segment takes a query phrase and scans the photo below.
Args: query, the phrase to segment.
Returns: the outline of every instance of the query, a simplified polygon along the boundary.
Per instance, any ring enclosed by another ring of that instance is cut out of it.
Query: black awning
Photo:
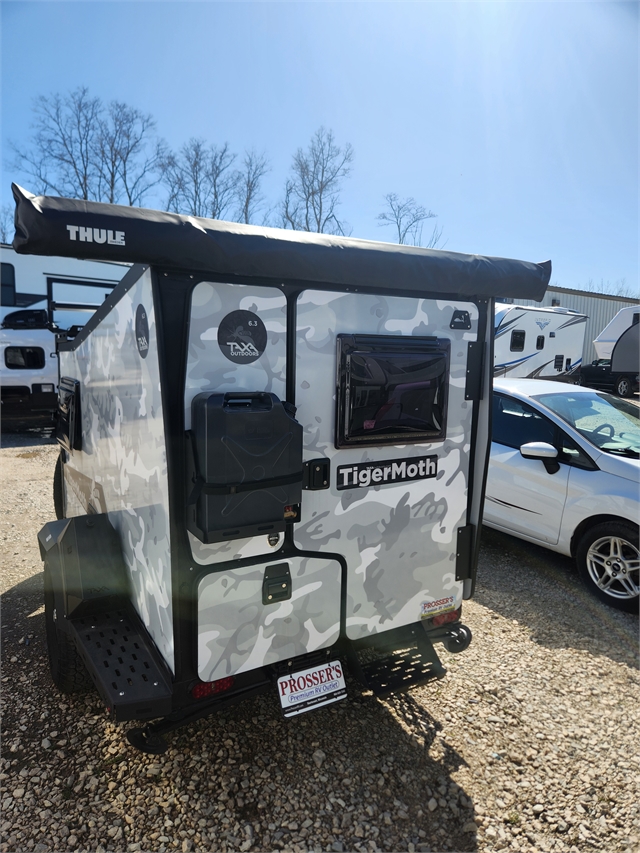
[[[138,208],[46,196],[35,196],[13,183],[12,188],[16,203],[14,249],[19,253],[141,263],[184,270],[205,271],[222,275],[336,286],[341,288],[378,290],[388,294],[397,289],[424,297],[432,293],[474,297],[508,297],[541,301],[551,276],[551,261],[538,263],[436,250],[297,231],[245,225]]]

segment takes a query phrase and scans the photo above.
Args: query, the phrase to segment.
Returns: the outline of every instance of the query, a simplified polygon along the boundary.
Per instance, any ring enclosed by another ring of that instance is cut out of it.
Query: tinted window
[[[507,397],[494,394],[493,401],[493,412],[492,441],[517,449],[523,444],[531,442],[546,442],[555,446],[556,434],[556,426],[528,405]]]
[[[510,350],[514,352],[522,352],[524,349],[525,339],[526,335],[525,331],[519,330],[514,330],[511,335]]]
[[[446,398],[448,378],[448,342],[441,342],[436,339],[399,339],[388,336],[342,336],[338,337],[340,365],[336,443],[338,447],[371,444],[397,444],[445,438]]]
[[[13,306],[16,304],[15,289],[15,274],[14,265],[7,263],[1,263],[1,288],[0,301],[3,306]]]
[[[544,335],[538,335],[536,341],[536,349],[541,351],[544,347],[545,342],[545,338]]]
[[[45,365],[45,357],[44,350],[40,347],[16,347],[12,346],[5,349],[5,365],[10,369],[42,369]]]

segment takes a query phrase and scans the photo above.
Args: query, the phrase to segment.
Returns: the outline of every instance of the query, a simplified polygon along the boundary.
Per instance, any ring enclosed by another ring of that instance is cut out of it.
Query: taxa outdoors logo
[[[66,225],[71,241],[84,242],[121,246],[125,246],[125,232],[72,225]]]
[[[356,488],[365,488],[387,484],[427,479],[436,477],[438,472],[438,457],[433,455],[406,459],[398,459],[375,462],[366,462],[353,465],[338,466],[337,471],[337,489],[342,490]]]

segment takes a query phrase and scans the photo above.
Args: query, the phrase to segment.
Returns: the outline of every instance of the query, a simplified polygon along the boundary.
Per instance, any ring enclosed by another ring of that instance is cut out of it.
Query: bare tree
[[[589,279],[584,286],[580,288],[588,292],[613,296],[618,296],[626,298],[638,298],[638,293],[626,283],[624,278],[613,282],[601,280],[599,284],[592,279]]]
[[[254,148],[245,152],[242,167],[237,174],[237,183],[236,187],[237,201],[236,220],[248,224],[254,222],[259,212],[264,206],[265,198],[261,190],[262,179],[270,170],[268,158],[264,152],[258,153]]]
[[[333,132],[320,127],[313,136],[307,150],[299,148],[293,158],[290,177],[285,184],[285,194],[280,206],[280,217],[282,226],[290,229],[335,234],[346,234],[349,230],[347,223],[339,219],[337,213],[343,181],[350,175],[354,154],[352,146],[348,143],[341,147],[335,143]]]
[[[0,242],[5,243],[10,243],[13,238],[14,230],[14,207],[9,204],[3,204],[0,208]]]
[[[31,146],[25,149],[12,142],[15,158],[14,167],[36,181],[36,192],[100,201],[119,202],[124,200],[129,204],[140,204],[147,192],[160,178],[155,174],[164,145],[155,139],[155,123],[152,117],[115,100],[106,108],[100,98],[90,96],[87,87],[80,87],[65,96],[56,93],[48,97],[42,95],[36,98],[33,105],[34,119]]]
[[[113,203],[119,203],[124,199],[131,206],[141,204],[148,191],[159,182],[161,177],[159,167],[165,155],[166,148],[164,143],[155,137],[156,123],[152,116],[118,101],[112,101],[100,119],[96,136],[96,160],[98,167],[99,195],[101,199]]]
[[[162,166],[163,182],[168,192],[165,209],[200,217],[223,218],[230,211],[237,198],[239,173],[231,168],[237,156],[230,151],[228,144],[207,146],[205,140],[192,138],[177,153],[169,152],[164,156]]]
[[[422,246],[423,223],[428,219],[436,218],[436,214],[419,204],[411,197],[402,200],[396,193],[390,193],[385,196],[386,208],[377,217],[380,226],[393,226],[396,230],[399,244],[408,244],[416,246]],[[425,247],[430,248],[436,247],[442,235],[442,229],[436,225]]]

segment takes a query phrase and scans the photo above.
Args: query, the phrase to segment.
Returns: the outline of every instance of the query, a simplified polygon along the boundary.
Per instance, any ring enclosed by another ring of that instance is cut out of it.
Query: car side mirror
[[[546,442],[530,442],[520,446],[520,453],[524,458],[542,461],[546,469],[549,474],[554,474],[559,470],[560,466],[557,460],[558,450],[550,444]]]

